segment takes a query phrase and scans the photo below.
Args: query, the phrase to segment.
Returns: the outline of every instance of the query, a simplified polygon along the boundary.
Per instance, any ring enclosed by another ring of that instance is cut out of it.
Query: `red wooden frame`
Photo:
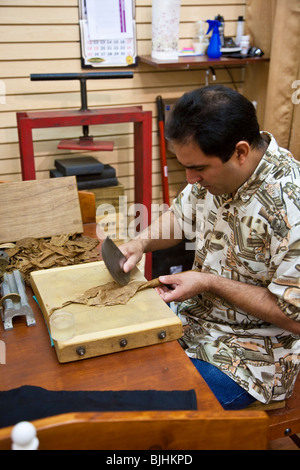
[[[146,227],[151,221],[152,183],[152,111],[143,111],[142,107],[132,107],[93,109],[85,111],[66,110],[35,112],[21,112],[17,113],[17,118],[22,175],[23,180],[32,180],[36,179],[32,130],[38,128],[67,127],[77,126],[109,124],[131,122],[134,124],[134,153],[135,175],[135,202],[146,206],[148,211],[147,220],[143,220],[143,226]],[[146,254],[145,275],[147,279],[152,279],[152,258],[151,254]]]

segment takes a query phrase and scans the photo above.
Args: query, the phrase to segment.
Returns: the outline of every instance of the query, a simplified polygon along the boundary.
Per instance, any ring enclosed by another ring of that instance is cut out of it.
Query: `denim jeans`
[[[225,410],[236,410],[243,409],[252,403],[257,400],[228,376],[212,364],[203,361],[198,359],[190,358],[194,365],[197,369],[218,400]]]

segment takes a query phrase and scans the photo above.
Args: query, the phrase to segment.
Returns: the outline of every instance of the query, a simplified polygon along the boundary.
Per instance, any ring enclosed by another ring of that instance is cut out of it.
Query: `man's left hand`
[[[203,273],[192,271],[185,272],[173,275],[160,276],[159,279],[163,286],[156,288],[156,290],[162,299],[167,303],[175,301],[183,301],[188,299],[207,290],[207,274]]]

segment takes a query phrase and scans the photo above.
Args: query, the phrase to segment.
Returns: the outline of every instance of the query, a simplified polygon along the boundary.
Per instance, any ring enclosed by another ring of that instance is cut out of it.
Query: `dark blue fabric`
[[[24,386],[19,388],[0,392],[0,428],[3,427],[14,425],[21,421],[30,421],[64,413],[75,412],[131,411],[180,410],[197,410],[197,402],[196,395],[194,390],[181,391],[161,391],[151,390],[139,391],[140,390],[129,391],[49,391],[39,387],[29,386]]]
[[[222,406],[227,410],[236,410],[245,408],[255,401],[257,400],[233,380],[219,369],[210,363],[197,359],[191,358],[191,360]]]

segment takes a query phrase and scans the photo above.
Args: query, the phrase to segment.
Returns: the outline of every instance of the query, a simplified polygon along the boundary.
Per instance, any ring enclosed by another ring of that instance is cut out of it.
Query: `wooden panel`
[[[31,43],[26,43],[22,44],[18,43],[19,44],[5,44],[0,46],[0,55],[3,60],[17,60],[21,57],[25,60],[53,59],[77,58],[80,54],[80,48],[79,43],[68,43],[68,50],[67,55],[63,43],[43,43],[42,47],[32,47]]]
[[[21,7],[31,7],[35,6],[46,7],[48,7],[72,6],[77,7],[78,3],[78,0],[14,0],[14,6]],[[11,0],[1,0],[1,6],[11,6],[12,3]]]
[[[153,412],[89,413],[72,413],[40,420],[34,422],[40,444],[39,450],[103,450],[107,451],[120,450],[150,450],[141,456],[135,454],[137,458],[157,466],[167,464],[168,460],[172,455],[177,462],[178,450],[267,450],[267,417],[257,412],[251,416],[250,412],[230,412],[221,417],[216,413],[190,411],[158,412]],[[12,428],[0,429],[0,450],[10,450],[11,445],[10,436]],[[186,452],[181,455],[182,459],[181,465],[195,464],[194,455]],[[113,463],[110,459],[114,458],[113,454],[107,454],[103,463]],[[166,455],[160,452],[164,450],[175,451]]]
[[[269,439],[273,440],[285,437],[287,435],[286,430],[291,430],[288,434],[290,436],[300,433],[300,375],[297,378],[292,396],[286,400],[286,405],[284,408],[275,410],[267,411],[267,413],[270,419],[270,426]]]
[[[178,70],[172,73],[163,69],[159,73],[153,74],[153,67],[146,66],[135,72],[133,78],[129,79],[107,79],[91,80],[87,82],[88,88],[88,100],[90,105],[95,106],[100,97],[92,93],[96,91],[108,93],[112,93],[112,100],[114,91],[120,89],[132,90],[140,89],[145,95],[145,100],[148,89],[163,87],[174,87],[174,82],[183,83],[187,86],[191,85],[196,86],[205,84],[205,69],[192,70],[188,73],[184,70]],[[24,78],[5,78],[6,88],[7,95],[39,94],[41,99],[49,93],[65,93],[76,92],[78,95],[78,101],[80,101],[80,87],[79,80],[69,81],[40,81],[31,82],[29,76]],[[215,67],[217,82],[222,83],[230,82],[230,77],[227,70]],[[236,81],[241,80],[243,68],[237,64],[229,70]],[[46,103],[41,102],[41,106],[45,106]]]
[[[23,24],[40,24],[38,25],[47,24],[78,24],[78,9],[75,7],[49,7],[39,8],[41,7],[33,7],[27,8],[22,6],[18,7],[12,6],[6,6],[4,7],[0,6],[1,18],[1,23],[14,25]]]
[[[95,194],[91,192],[87,191],[80,191],[78,192],[83,225],[84,224],[89,223],[95,223],[96,221],[96,203]]]
[[[208,3],[207,1],[191,0],[181,0],[181,6],[183,7],[188,6],[192,6],[207,5]],[[233,5],[238,4],[240,5],[244,3],[243,0],[232,0],[227,2],[223,0],[211,0],[211,5],[218,5],[222,7],[227,3]],[[139,7],[143,6],[143,7],[152,5],[152,0],[135,0],[136,6]],[[17,0],[20,2],[26,2],[26,0]],[[9,2],[9,0],[5,0],[3,1]],[[46,3],[47,5],[47,1],[51,1],[51,0],[47,0]],[[42,1],[40,0],[34,0],[37,1]]]
[[[29,181],[18,183],[9,183],[0,185],[0,198],[1,202],[0,209],[0,242],[13,242],[26,237],[48,237],[53,235],[79,233],[83,231],[77,187],[75,177],[52,179],[40,181]]]
[[[191,45],[191,41],[193,37],[194,33],[194,21],[181,23],[179,31],[180,35],[180,44],[185,42],[187,47]],[[152,23],[142,23],[137,25],[137,41],[146,40],[150,41],[152,32]],[[236,33],[236,21],[227,21],[226,23],[225,36],[231,36],[235,37]]]
[[[89,109],[100,107],[95,104],[100,101],[102,107],[104,101],[109,99],[112,107],[121,106],[129,106],[132,102],[135,105],[143,105],[143,110],[148,112],[148,102],[154,103],[158,94],[160,94],[166,99],[171,99],[180,97],[183,93],[191,90],[201,85],[200,80],[199,83],[189,84],[182,83],[176,87],[162,86],[160,88],[136,89],[125,90],[119,89],[112,92],[91,91],[88,96],[90,104]],[[21,99],[25,110],[37,110],[50,108],[51,102],[51,109],[79,109],[80,105],[80,98],[79,93],[62,93],[58,94],[54,93],[45,96],[36,94],[30,95],[24,95]],[[5,107],[6,111],[13,111],[17,109],[20,102],[20,96],[17,95],[7,96]],[[230,86],[230,80],[227,79],[227,82]]]
[[[180,22],[194,22],[198,20],[203,20],[212,19],[219,14],[223,15],[225,22],[230,21],[237,20],[239,15],[245,15],[245,5],[241,3],[236,5],[226,4],[225,1],[220,9],[220,5],[213,5],[205,4],[201,5],[202,2],[198,2],[198,5],[186,5],[182,6],[180,13]],[[152,9],[150,5],[149,7],[146,7],[137,9],[136,18],[138,23],[151,22]]]
[[[79,40],[79,30],[78,25],[58,25],[33,25],[29,26],[23,25],[17,25],[19,26],[14,28],[11,26],[1,25],[0,32],[0,43],[14,43],[25,42],[29,43],[46,42],[62,42]]]
[[[16,61],[10,61],[6,62],[1,60],[0,76],[1,78],[12,77],[16,78],[21,77],[26,77],[29,81],[29,77],[31,73],[49,73],[49,67],[51,67],[51,70],[60,70],[60,72],[66,72],[79,73],[82,71],[81,66],[81,61],[77,59],[53,60],[49,61],[45,60],[27,61],[20,60]],[[14,30],[11,26],[10,28]]]

